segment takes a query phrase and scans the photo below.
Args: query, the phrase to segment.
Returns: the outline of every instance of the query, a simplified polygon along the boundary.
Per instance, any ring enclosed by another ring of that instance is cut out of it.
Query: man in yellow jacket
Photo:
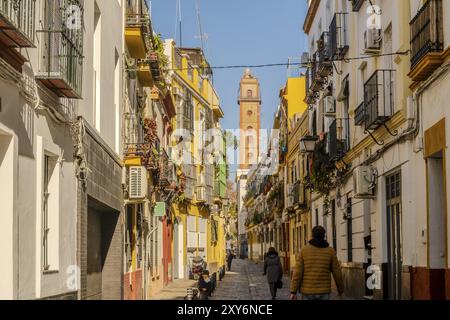
[[[301,291],[303,300],[329,300],[331,291],[331,274],[333,275],[338,291],[340,297],[344,291],[343,280],[340,265],[335,250],[331,248],[325,238],[325,230],[322,226],[317,226],[312,230],[313,238],[305,248],[301,252],[296,264],[291,283],[291,299],[296,301],[297,292]]]

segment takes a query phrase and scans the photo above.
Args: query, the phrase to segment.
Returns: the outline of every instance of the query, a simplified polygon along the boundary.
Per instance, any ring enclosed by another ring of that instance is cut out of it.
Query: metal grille
[[[17,45],[27,47],[32,46],[32,43],[34,43],[35,27],[35,14],[36,0],[0,0],[0,30],[4,26],[4,22],[1,22],[1,20],[6,19],[6,23],[13,26],[19,30],[29,41],[29,43],[25,43],[21,41],[14,39]]]
[[[364,87],[364,98],[366,122],[365,127],[368,130],[374,130],[384,123],[393,115],[394,109],[395,92],[394,87],[395,85],[394,80],[395,70],[377,70],[365,84]]]
[[[442,0],[428,0],[422,7],[410,23],[411,35],[411,64],[413,67],[426,55],[431,52],[441,52],[443,49],[443,17]]]
[[[365,110],[365,106],[364,102],[360,104],[355,111],[355,124],[356,126],[360,126],[364,124],[366,119]]]
[[[41,58],[37,79],[47,79],[52,81],[52,85],[57,89],[60,96],[65,96],[75,98],[81,97],[83,60],[83,8],[79,0],[55,0],[45,2],[43,29],[38,31],[40,35],[41,49],[40,47]]]
[[[331,52],[330,52],[332,59],[336,59],[340,60],[343,59],[349,47],[348,42],[348,36],[347,23],[348,13],[336,13],[334,16],[329,28],[330,38],[330,48]]]

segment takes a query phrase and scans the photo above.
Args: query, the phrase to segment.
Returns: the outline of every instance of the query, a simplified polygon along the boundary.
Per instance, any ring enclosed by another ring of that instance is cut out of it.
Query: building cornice
[[[311,27],[318,9],[320,4],[320,0],[311,0],[305,20],[303,27],[304,32],[307,34],[309,33]]]

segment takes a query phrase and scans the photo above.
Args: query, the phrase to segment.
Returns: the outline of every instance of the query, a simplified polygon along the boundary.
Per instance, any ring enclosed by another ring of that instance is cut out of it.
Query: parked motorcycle
[[[199,290],[196,288],[188,288],[187,290],[187,294],[184,298],[184,300],[199,300]]]
[[[203,258],[199,256],[192,258],[191,268],[191,272],[193,276],[194,280],[198,280],[200,278],[205,266],[205,263]]]

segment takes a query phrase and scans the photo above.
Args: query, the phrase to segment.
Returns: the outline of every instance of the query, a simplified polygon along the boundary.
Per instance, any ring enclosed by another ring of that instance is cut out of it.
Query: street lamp
[[[305,136],[300,139],[300,153],[307,154],[305,153],[310,153],[314,152],[316,143],[318,139],[316,138],[318,137],[309,136]]]

